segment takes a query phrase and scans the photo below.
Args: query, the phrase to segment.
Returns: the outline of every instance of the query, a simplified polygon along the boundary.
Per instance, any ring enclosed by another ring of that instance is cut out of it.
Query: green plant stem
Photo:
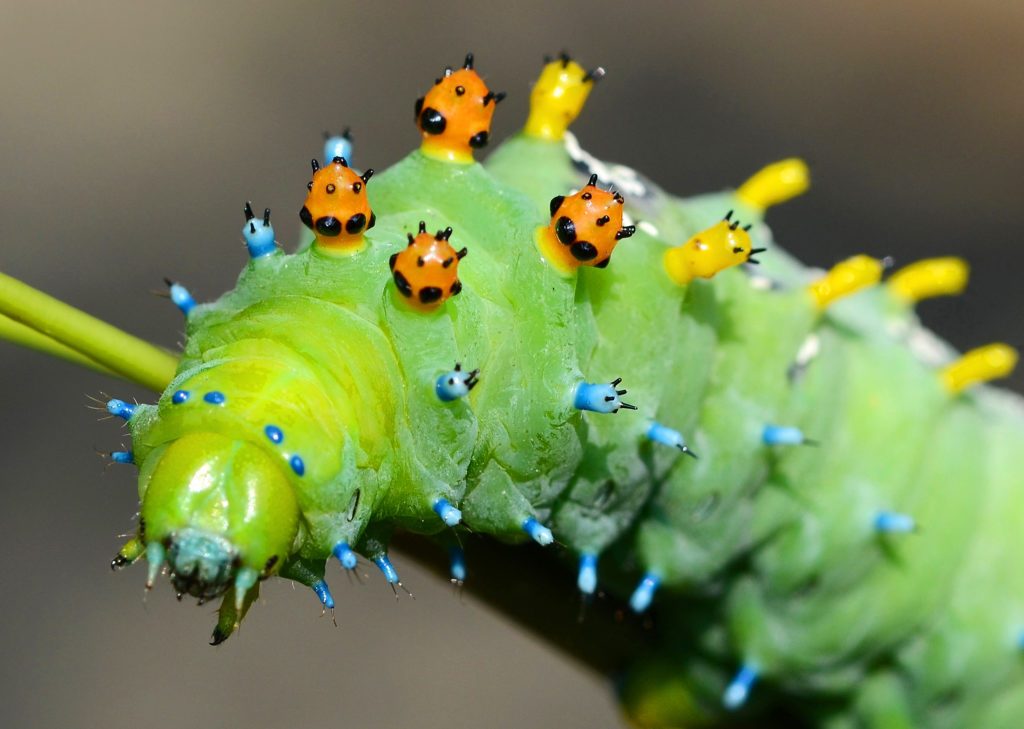
[[[5,316],[0,315],[0,338],[21,346],[41,352],[110,376],[118,376],[112,370],[78,352],[27,326]]]
[[[47,295],[7,275],[0,273],[0,313],[32,330],[55,344],[72,350],[83,358],[106,368],[113,374],[156,391],[162,391],[174,376],[177,366],[177,359],[174,355]],[[52,346],[42,351],[62,356]]]

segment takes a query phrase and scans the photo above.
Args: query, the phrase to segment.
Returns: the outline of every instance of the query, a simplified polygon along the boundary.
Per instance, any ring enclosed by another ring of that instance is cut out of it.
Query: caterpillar
[[[245,205],[242,233],[249,257],[235,288],[213,303],[197,303],[182,284],[168,281],[169,296],[185,317],[188,338],[178,358],[0,274],[0,333],[5,338],[161,392],[152,405],[110,399],[103,408],[128,424],[133,445],[108,457],[139,468],[139,529],[112,560],[115,568],[145,561],[147,588],[166,574],[177,593],[221,602],[211,642],[221,644],[236,631],[268,578],[281,577],[308,587],[325,610],[335,610],[331,575],[370,560],[395,591],[403,587],[388,550],[396,531],[429,535],[450,553],[452,579],[463,582],[474,555],[458,539],[467,530],[509,543],[534,542],[553,562],[574,563],[576,586],[587,600],[604,590],[651,623],[649,638],[629,650],[618,685],[624,709],[638,727],[722,726],[784,708],[821,727],[1013,727],[1024,713],[1022,581],[1010,559],[1023,506],[1015,491],[1024,427],[1017,399],[983,384],[1012,371],[1017,353],[1005,344],[988,345],[960,356],[919,326],[912,305],[925,297],[958,293],[966,285],[967,265],[958,258],[929,259],[890,273],[886,259],[857,255],[821,273],[788,258],[764,223],[766,211],[807,189],[808,168],[796,158],[771,164],[734,189],[682,200],[634,170],[595,159],[567,131],[603,74],[563,56],[547,60],[532,91],[525,128],[478,162],[503,94],[492,91],[469,55],[458,70],[447,68],[413,108],[422,146],[388,170],[356,172],[350,135],[328,136],[297,216],[308,229],[293,254],[279,248],[270,213]]]

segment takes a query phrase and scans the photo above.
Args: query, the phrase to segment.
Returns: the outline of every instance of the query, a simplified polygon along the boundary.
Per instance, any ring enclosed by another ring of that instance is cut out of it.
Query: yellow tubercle
[[[747,262],[758,263],[751,256],[766,249],[753,248],[748,231],[750,225],[741,228],[738,221],[731,221],[731,210],[726,218],[707,229],[691,237],[685,244],[668,250],[664,255],[663,264],[670,278],[679,285],[686,285],[695,278],[709,279],[722,270]]]
[[[1016,366],[1018,355],[1016,349],[1004,343],[993,343],[969,351],[941,371],[941,379],[946,389],[952,394],[956,394],[973,385],[1008,376]]]
[[[879,282],[885,267],[882,261],[866,255],[857,255],[838,263],[822,277],[808,286],[808,290],[819,309],[823,310],[839,299]]]
[[[589,72],[565,55],[546,64],[534,85],[530,98],[530,113],[523,131],[528,136],[547,141],[561,141],[570,124],[578,117],[595,82],[605,74],[601,67]]]
[[[789,200],[806,192],[810,185],[810,174],[807,164],[800,158],[788,158],[768,165],[753,175],[737,189],[736,194],[739,199],[746,204],[761,211]]]
[[[442,140],[435,140],[430,138],[426,138],[421,143],[420,150],[424,155],[433,159],[444,162],[468,165],[474,163],[474,157],[471,151],[460,147],[453,147],[449,142]]]
[[[969,267],[966,261],[957,257],[944,257],[921,260],[911,264],[898,271],[888,280],[887,285],[891,292],[906,303],[912,304],[924,299],[940,296],[960,294],[966,286],[969,273]]]

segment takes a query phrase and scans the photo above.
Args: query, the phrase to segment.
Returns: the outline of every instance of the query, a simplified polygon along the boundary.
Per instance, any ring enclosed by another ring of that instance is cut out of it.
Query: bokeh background
[[[1002,0],[877,2],[518,2],[514,3],[194,2],[4,2],[0,2],[0,268],[148,339],[174,346],[183,327],[174,306],[149,294],[169,275],[208,299],[229,287],[246,259],[239,234],[242,201],[273,208],[280,240],[296,235],[310,157],[320,154],[322,130],[353,126],[357,164],[384,168],[417,145],[411,106],[445,64],[455,64],[471,49],[492,86],[510,92],[496,119],[496,139],[518,128],[542,54],[568,49],[585,64],[609,69],[574,131],[591,153],[632,164],[676,192],[692,193],[734,185],[765,162],[797,153],[814,169],[813,191],[769,215],[779,241],[817,266],[860,250],[908,262],[926,255],[963,253],[975,267],[968,295],[923,306],[925,320],[963,349],[998,338],[1021,343],[1024,151],[1024,4]],[[604,683],[399,556],[396,563],[418,599],[396,601],[377,575],[360,587],[333,572],[340,628],[321,618],[314,596],[273,582],[237,638],[216,650],[207,646],[213,608],[176,604],[166,583],[144,600],[140,568],[113,576],[107,566],[136,510],[132,469],[105,469],[91,448],[114,449],[126,442],[121,428],[85,408],[87,394],[147,395],[35,354],[0,345],[0,556],[0,722],[8,727],[367,726],[605,727],[621,725]]]

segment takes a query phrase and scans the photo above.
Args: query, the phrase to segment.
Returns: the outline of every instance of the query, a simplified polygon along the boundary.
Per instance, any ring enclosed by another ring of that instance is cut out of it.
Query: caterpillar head
[[[758,263],[752,256],[766,249],[754,248],[748,232],[751,226],[740,227],[739,221],[732,221],[732,211],[729,211],[722,221],[690,238],[685,244],[671,249],[665,254],[664,263],[667,272],[672,280],[681,285],[687,284],[695,278],[710,278],[720,271],[744,263]]]
[[[455,71],[448,67],[427,94],[417,100],[415,105],[416,123],[423,136],[422,151],[435,158],[462,163],[472,163],[474,150],[484,147],[488,143],[492,118],[497,104],[505,98],[505,92],[493,93],[473,68],[473,54],[467,54],[463,68]]]
[[[448,242],[453,231],[450,227],[433,235],[427,232],[425,221],[420,221],[418,235],[409,234],[407,248],[391,256],[390,263],[393,279],[399,293],[415,307],[426,310],[437,308],[448,298],[461,292],[462,285],[457,276],[458,262],[468,253],[466,248],[456,251]]]
[[[259,577],[267,577],[290,555],[298,528],[299,512],[293,489],[278,463],[255,444],[215,433],[199,432],[180,437],[152,455],[141,477],[143,537],[150,566],[150,582],[165,564],[176,591],[206,600],[221,595],[237,582],[243,595]]]
[[[530,113],[524,129],[525,134],[536,138],[553,141],[561,140],[570,124],[578,117],[595,82],[604,76],[604,69],[600,67],[587,71],[563,52],[556,60],[546,56],[544,67],[534,86],[530,96]]]
[[[350,253],[360,250],[363,245],[363,233],[375,224],[375,216],[370,207],[365,187],[374,171],[369,169],[361,175],[350,169],[344,157],[334,157],[331,163],[321,168],[317,160],[312,160],[313,178],[307,185],[308,193],[300,215],[301,221],[315,233],[317,246],[322,251],[338,253]]]
[[[592,175],[586,186],[571,196],[556,196],[550,201],[551,220],[549,225],[539,231],[538,241],[542,254],[558,269],[564,272],[570,272],[583,265],[593,266],[602,268],[608,265],[612,253],[619,240],[632,236],[635,231],[635,226],[623,226],[623,198],[619,193],[602,190],[597,187],[597,175]]]

